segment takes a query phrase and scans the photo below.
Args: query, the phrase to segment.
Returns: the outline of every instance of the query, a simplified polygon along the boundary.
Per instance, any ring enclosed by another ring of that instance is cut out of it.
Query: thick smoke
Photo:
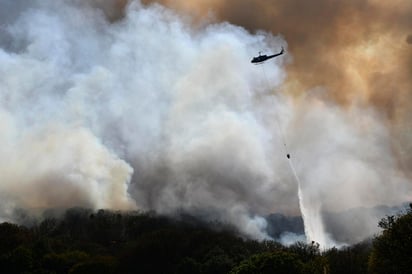
[[[286,67],[289,76],[284,85],[284,92],[294,95],[305,93],[318,86],[327,89],[327,97],[342,106],[351,107],[353,103],[375,107],[382,116],[381,120],[387,123],[392,138],[391,145],[404,172],[411,174],[412,158],[412,138],[410,130],[412,91],[412,80],[411,75],[412,54],[411,39],[412,20],[410,15],[412,11],[412,1],[402,0],[393,2],[373,0],[372,1],[360,0],[337,1],[323,0],[308,1],[302,0],[275,0],[271,1],[257,0],[200,0],[195,3],[182,0],[161,0],[165,4],[181,11],[193,13],[200,17],[227,21],[242,26],[251,31],[264,30],[282,34],[288,43],[289,51],[293,53],[293,62]]]
[[[412,21],[410,15],[412,11],[411,1],[403,0],[392,2],[353,0],[341,1],[318,0],[314,1],[296,0],[287,1],[279,0],[270,1],[252,0],[229,1],[215,0],[198,0],[195,4],[187,1],[163,0],[161,2],[183,13],[193,13],[199,18],[228,21],[235,24],[240,25],[253,32],[260,29],[282,34],[288,43],[289,50],[293,55],[293,62],[285,66],[288,76],[281,91],[295,97],[311,97],[315,88],[323,91],[319,98],[332,109],[339,109],[345,115],[354,111],[358,115],[349,114],[355,121],[363,118],[365,108],[367,117],[370,112],[379,125],[386,131],[381,155],[382,160],[377,167],[362,156],[359,162],[369,164],[371,169],[377,169],[387,160],[394,171],[385,174],[382,178],[394,176],[402,180],[405,173],[411,178],[412,154],[412,137],[410,129],[412,93],[411,68],[412,59],[411,36]],[[382,138],[371,133],[365,143]],[[358,190],[352,184],[346,188],[354,192]],[[351,194],[344,197],[351,200],[359,196]],[[363,148],[353,147],[353,150],[363,151]]]
[[[10,213],[15,208],[88,206],[95,208],[132,209],[152,209],[167,215],[182,211],[235,224],[244,234],[260,239],[268,238],[265,216],[272,212],[295,214],[300,213],[297,192],[298,187],[287,161],[286,152],[290,153],[301,183],[305,207],[322,211],[339,211],[354,207],[397,203],[410,198],[410,187],[399,167],[397,152],[393,150],[392,129],[383,122],[387,118],[379,110],[362,102],[343,106],[330,98],[329,90],[315,88],[298,97],[295,90],[289,91],[292,81],[304,81],[286,62],[300,62],[301,55],[293,52],[260,66],[250,65],[250,58],[260,50],[268,53],[281,47],[288,48],[288,36],[276,36],[263,32],[252,35],[244,28],[226,23],[201,24],[156,4],[147,7],[134,0],[128,4],[124,1],[32,1],[29,6],[23,1],[1,1],[0,5],[8,10],[7,16],[0,16],[0,121],[2,146],[0,187],[2,195],[1,210],[3,218],[11,218]],[[354,240],[362,232],[354,230]]]

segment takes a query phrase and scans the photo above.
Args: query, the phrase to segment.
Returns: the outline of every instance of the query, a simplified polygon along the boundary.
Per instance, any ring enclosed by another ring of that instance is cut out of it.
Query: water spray
[[[310,210],[305,204],[303,195],[302,190],[302,184],[294,166],[287,144],[285,136],[282,129],[281,124],[278,113],[275,113],[275,119],[278,132],[283,144],[284,152],[293,175],[294,179],[297,184],[298,188],[298,193],[299,207],[303,221],[305,234],[308,243],[312,242],[316,242],[323,247],[327,246],[329,241],[327,236],[325,232],[321,214],[320,209]],[[262,69],[268,90],[270,87],[263,64],[261,65]],[[282,50],[283,53],[283,47]]]

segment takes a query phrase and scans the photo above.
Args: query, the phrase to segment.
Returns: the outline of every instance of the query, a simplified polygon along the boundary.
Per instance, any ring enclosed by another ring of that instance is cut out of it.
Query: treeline
[[[124,213],[101,210],[95,212],[85,209],[75,208],[66,211],[60,218],[47,218],[37,224],[27,227],[9,223],[0,223],[0,265],[1,273],[189,273],[317,273],[412,273],[412,207],[404,215],[387,217],[380,222],[383,232],[373,240],[341,249],[320,250],[316,243],[309,244],[299,243],[286,248],[275,241],[260,242],[241,238],[233,228],[217,223],[205,223],[187,216],[178,220],[150,213],[140,213],[136,212]]]

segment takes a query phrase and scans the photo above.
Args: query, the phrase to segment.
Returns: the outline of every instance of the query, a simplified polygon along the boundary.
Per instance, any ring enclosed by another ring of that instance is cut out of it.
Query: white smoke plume
[[[137,1],[131,1],[124,12],[124,17],[113,20],[117,13],[107,15],[110,1],[32,1],[29,6],[23,1],[0,0],[0,39],[0,112],[1,144],[0,186],[2,198],[0,206],[3,218],[9,218],[13,208],[88,206],[94,208],[135,209],[152,209],[164,214],[173,214],[181,210],[234,224],[246,235],[259,239],[267,239],[265,215],[272,212],[299,213],[297,183],[288,165],[286,152],[290,153],[301,183],[303,203],[309,214],[320,214],[324,210],[338,211],[358,206],[372,206],[380,204],[395,204],[410,197],[410,186],[398,168],[389,146],[387,129],[373,109],[357,106],[345,109],[327,101],[320,91],[313,91],[310,96],[297,99],[282,93],[282,84],[287,76],[283,67],[292,55],[286,55],[260,66],[250,65],[250,58],[260,50],[269,53],[288,46],[284,38],[266,33],[251,34],[243,28],[226,23],[191,26],[190,18],[184,18],[159,5],[144,6]],[[289,146],[287,152],[283,146],[284,138]]]

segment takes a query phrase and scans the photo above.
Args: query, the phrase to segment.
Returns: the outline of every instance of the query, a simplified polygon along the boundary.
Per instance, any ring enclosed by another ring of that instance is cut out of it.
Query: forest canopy
[[[255,273],[408,273],[412,267],[412,206],[404,214],[385,217],[378,225],[384,230],[373,239],[355,245],[337,249],[321,250],[318,244],[314,242],[308,244],[300,242],[287,247],[273,241],[257,241],[244,238],[232,227],[217,222],[207,223],[190,216],[183,216],[172,218],[158,215],[152,212],[118,212],[103,210],[93,211],[88,209],[76,208],[69,209],[60,217],[50,217],[30,226],[23,226],[5,222],[0,225],[0,268],[6,273],[230,273],[234,274]]]

